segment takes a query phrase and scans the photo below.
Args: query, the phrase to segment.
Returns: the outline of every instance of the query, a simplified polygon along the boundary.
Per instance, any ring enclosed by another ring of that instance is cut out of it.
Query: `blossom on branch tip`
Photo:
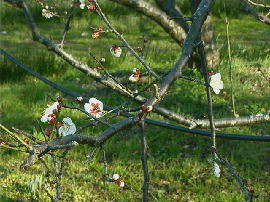
[[[101,117],[101,116],[103,112],[103,103],[97,99],[95,98],[90,98],[89,101],[89,103],[85,103],[84,106],[85,111],[94,117],[97,118]]]
[[[215,74],[210,76],[210,85],[213,89],[215,93],[215,94],[219,94],[220,93],[220,89],[223,89],[223,81],[221,79],[221,74],[219,73]]]
[[[69,135],[73,135],[76,131],[76,127],[74,123],[73,123],[71,118],[67,117],[63,119],[62,124],[58,130],[58,133],[63,136]]]
[[[111,54],[116,57],[120,57],[122,52],[122,50],[120,46],[114,45],[110,48],[110,50]]]
[[[48,106],[49,107],[45,109],[42,116],[40,120],[45,123],[46,122],[51,123],[49,124],[53,124],[55,121],[57,113],[59,113],[61,107],[59,103],[60,102],[54,102],[52,105]]]

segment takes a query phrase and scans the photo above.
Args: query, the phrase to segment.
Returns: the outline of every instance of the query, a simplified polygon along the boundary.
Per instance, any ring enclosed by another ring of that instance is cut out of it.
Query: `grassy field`
[[[236,183],[226,172],[219,179],[213,176],[210,151],[211,144],[208,138],[173,131],[150,126],[146,126],[149,150],[150,187],[149,193],[150,201],[243,201],[243,197]],[[140,201],[141,196],[142,176],[140,156],[140,143],[138,135],[138,128],[134,127],[115,136],[104,146],[107,156],[109,173],[119,173],[126,185],[122,190],[113,183],[104,183],[102,179],[103,166],[102,154],[100,150],[91,162],[85,158],[92,148],[84,146],[72,149],[68,154],[68,161],[63,180],[63,193],[64,201]],[[270,28],[248,16],[233,13],[229,17],[232,54],[232,61],[235,92],[236,110],[241,115],[246,115],[260,113],[270,109],[270,88],[269,84],[270,74]],[[0,1],[1,11],[0,43],[2,48],[24,63],[49,79],[69,89],[87,96],[93,96],[103,101],[105,105],[118,106],[125,98],[99,85],[93,80],[79,72],[41,45],[31,40],[31,34],[25,24],[23,12]],[[50,102],[50,98],[61,94],[35,78],[29,75],[2,56],[0,56],[0,74],[1,84],[0,115],[1,123],[9,128],[13,126],[41,136],[37,122],[44,108]],[[140,38],[146,37],[151,41],[146,45],[145,59],[153,69],[164,70],[172,66],[179,55],[179,48],[161,28],[147,18],[111,3],[104,3],[104,10],[115,27],[122,32],[132,45],[137,46],[141,44]],[[270,168],[269,143],[233,141],[218,139],[218,152],[233,165],[250,188],[254,189],[255,195],[254,201],[270,201]],[[106,66],[111,73],[130,69],[141,66],[124,48],[122,58],[116,58],[110,55],[109,49],[112,44],[119,43],[112,33],[107,34],[98,39],[92,39],[89,27],[103,26],[98,17],[87,12],[78,11],[72,22],[72,28],[68,34],[65,49],[84,62],[93,67],[93,61],[89,56],[89,50],[98,57],[106,57]],[[0,201],[50,201],[43,189],[36,190],[35,197],[31,187],[37,176],[43,177],[45,170],[43,164],[37,163],[27,171],[22,171],[18,168],[27,154],[0,148]],[[173,86],[170,94],[161,104],[175,111],[201,118],[207,115],[206,95],[202,86],[179,79]],[[215,117],[232,117],[231,108],[228,57],[226,41],[226,27],[224,17],[215,10],[214,24],[221,56],[221,65],[213,70],[221,73],[225,86],[224,93],[214,97],[214,109]],[[58,26],[65,21],[59,18],[45,19],[40,16],[40,9],[34,8],[34,14],[37,18],[39,27],[42,33],[56,41],[60,39],[63,25]],[[270,123],[266,123],[247,127],[221,129],[218,131],[255,135],[269,135]],[[70,116],[78,126],[87,122],[82,114],[66,109],[61,116]],[[196,69],[186,69],[184,75],[201,79]],[[90,135],[99,134],[105,127],[93,127],[84,132]],[[134,89],[142,88],[143,84],[137,84],[130,87]],[[162,120],[158,115],[150,114],[150,118]]]

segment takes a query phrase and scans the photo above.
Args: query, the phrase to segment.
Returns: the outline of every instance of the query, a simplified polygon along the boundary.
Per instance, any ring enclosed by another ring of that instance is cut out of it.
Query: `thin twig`
[[[226,1],[224,1],[224,7],[226,18],[225,16],[226,30],[227,46],[229,61],[228,60],[229,66],[229,73],[230,81],[231,95],[231,99],[233,111],[234,117],[238,117],[237,116],[235,105],[234,92],[233,80],[232,63],[231,50],[231,46],[229,32],[229,22],[227,17],[226,6]]]
[[[217,156],[219,155],[215,155],[215,158],[214,156],[213,161],[215,161],[217,163],[224,165],[227,169],[228,171],[235,180],[238,183],[243,194],[246,202],[250,202],[252,201],[248,193],[246,185],[244,183],[233,167],[232,167],[230,163],[229,163],[225,160],[219,157]]]
[[[148,200],[148,196],[149,178],[148,167],[147,160],[148,156],[147,151],[147,141],[145,131],[145,124],[143,120],[140,123],[140,130],[141,148],[141,160],[142,164],[143,176],[144,180],[142,189],[143,191],[142,201],[145,202],[149,201]]]
[[[61,41],[59,45],[60,48],[63,48],[65,39],[66,37],[66,35],[70,28],[70,22],[73,16],[73,14],[78,7],[78,2],[80,1],[77,1],[77,4],[75,1],[71,9],[68,14],[66,23],[65,24],[61,39]]]
[[[143,58],[139,56],[137,52],[132,48],[123,36],[123,35],[118,32],[112,25],[108,20],[102,11],[99,5],[96,0],[94,0],[94,1],[96,5],[97,11],[100,16],[102,19],[106,24],[115,34],[123,43],[128,49],[138,60],[145,68],[147,71],[157,79],[159,80],[160,78],[146,63],[143,59]]]

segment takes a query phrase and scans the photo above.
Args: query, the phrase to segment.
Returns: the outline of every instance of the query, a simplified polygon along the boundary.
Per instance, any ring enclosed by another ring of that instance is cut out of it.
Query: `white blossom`
[[[220,89],[223,89],[223,81],[221,79],[221,74],[219,73],[215,74],[210,76],[210,85],[213,89],[215,93],[215,94],[219,94],[220,93]]]
[[[76,131],[76,127],[74,123],[73,123],[71,118],[67,117],[65,118],[64,118],[62,122],[63,122],[63,124],[58,130],[59,134],[63,136],[69,135],[73,135]]]
[[[135,74],[133,74],[129,77],[129,81],[133,82],[137,82],[139,80],[140,76],[141,75]]]
[[[112,180],[118,180],[120,178],[119,174],[113,174],[112,178],[114,179]]]
[[[111,54],[116,57],[120,57],[122,52],[122,51],[121,47],[115,45],[111,47],[110,50]]]
[[[85,8],[85,0],[80,0],[80,8],[83,9]]]
[[[120,182],[119,186],[122,187],[126,186],[125,185],[124,181],[120,181]]]
[[[87,112],[94,117],[97,118],[101,117],[101,116],[103,112],[103,103],[95,98],[90,98],[89,103],[85,103],[84,106],[85,111]]]
[[[60,102],[54,102],[52,105],[48,106],[49,107],[45,109],[42,116],[40,120],[42,121],[40,122],[48,122],[55,118],[56,116],[56,114],[55,113],[59,111],[60,104],[58,103]]]
[[[215,161],[214,163],[214,174],[216,177],[220,177],[220,171],[221,171],[219,166]]]

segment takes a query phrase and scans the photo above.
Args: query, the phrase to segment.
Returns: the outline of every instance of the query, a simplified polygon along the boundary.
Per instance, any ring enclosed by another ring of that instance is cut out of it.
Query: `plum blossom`
[[[48,6],[45,7],[47,8],[42,9],[42,16],[48,19],[54,16],[56,14],[52,12],[48,9]]]
[[[91,3],[87,5],[87,8],[90,12],[95,10],[96,9],[96,5],[93,3]]]
[[[129,81],[133,82],[134,83],[138,81],[139,81],[140,77],[140,75],[134,74],[133,74],[129,77]]]
[[[56,116],[56,115],[59,111],[61,107],[59,103],[60,102],[55,102],[51,105],[47,107],[49,108],[46,108],[43,112],[43,114],[40,120],[45,123],[46,122],[50,123],[51,124],[55,122]]]
[[[80,8],[83,9],[85,8],[85,0],[80,0]]]
[[[58,131],[60,135],[64,136],[69,135],[73,135],[76,131],[76,127],[74,123],[73,123],[71,118],[67,117],[65,118],[64,118],[62,122],[63,122],[62,126],[59,127]]]
[[[119,174],[113,174],[112,178],[114,179],[112,180],[118,180],[120,178]]]
[[[122,50],[120,46],[114,45],[110,48],[110,50],[111,54],[116,57],[120,57],[122,52]]]
[[[93,32],[92,34],[92,38],[95,39],[99,37],[100,36],[100,32]]]
[[[133,74],[129,77],[129,81],[134,82],[140,81],[139,80],[141,76],[141,70],[138,68],[134,68],[133,70]]]
[[[220,89],[223,89],[223,81],[221,79],[221,74],[219,73],[215,74],[210,76],[210,85],[213,89],[215,93],[215,94],[219,94],[220,93]]]
[[[124,181],[123,181],[119,179],[118,179],[114,181],[119,187],[124,187],[125,185]]]
[[[220,177],[220,172],[221,172],[220,168],[218,164],[214,162],[214,168],[213,172],[214,170],[214,174],[216,177]]]
[[[90,98],[89,101],[89,103],[85,103],[84,106],[85,111],[87,112],[94,117],[97,118],[101,117],[101,116],[103,112],[103,103],[97,99],[95,98]]]

